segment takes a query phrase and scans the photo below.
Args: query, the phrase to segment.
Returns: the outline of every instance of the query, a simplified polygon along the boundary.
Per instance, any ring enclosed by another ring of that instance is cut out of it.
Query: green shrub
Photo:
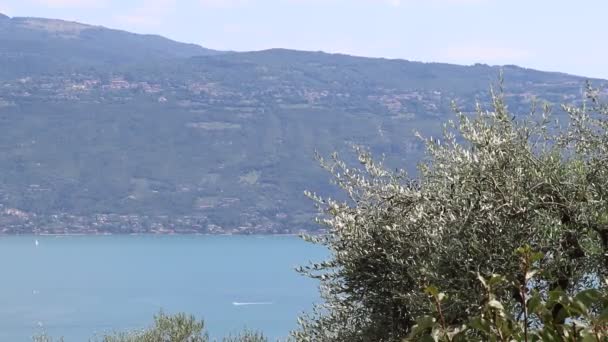
[[[235,335],[230,335],[222,340],[224,342],[268,342],[268,339],[261,333],[256,331],[246,330],[242,332]]]
[[[33,342],[64,342],[64,340],[62,337],[58,339],[55,339],[45,333],[41,333],[43,334],[36,335],[32,337]]]
[[[205,342],[209,341],[208,335],[204,331],[204,321],[195,319],[193,316],[180,313],[173,315],[167,315],[162,311],[154,317],[154,325],[148,329],[104,336],[96,340],[103,342],[196,342]]]
[[[154,317],[154,324],[150,327],[145,329],[114,333],[92,338],[90,342],[209,342],[210,340],[206,331],[204,321],[198,320],[193,316],[180,313],[172,315],[168,315],[161,311]],[[256,331],[249,330],[245,330],[237,334],[225,337],[220,341],[227,342],[267,342],[268,340],[263,334]],[[63,342],[63,338],[56,340],[46,334],[42,334],[33,337],[33,342]]]
[[[362,167],[352,168],[335,154],[330,160],[319,158],[323,166],[332,173],[335,183],[344,190],[347,200],[339,201],[308,193],[322,211],[318,221],[326,226],[328,234],[321,236],[306,236],[307,240],[326,246],[331,252],[330,260],[301,268],[302,272],[320,281],[321,292],[324,302],[311,313],[300,318],[299,327],[292,335],[299,341],[400,341],[411,333],[417,318],[430,314],[425,289],[434,284],[447,296],[441,310],[447,326],[457,326],[484,312],[478,298],[487,291],[477,277],[491,278],[493,274],[513,275],[519,271],[519,260],[511,252],[524,244],[543,253],[543,258],[537,261],[546,278],[536,286],[541,293],[554,293],[559,290],[570,295],[581,289],[599,288],[598,279],[603,279],[608,271],[608,107],[601,104],[595,91],[588,88],[589,99],[582,107],[563,106],[570,119],[566,130],[554,124],[549,106],[525,115],[515,116],[508,111],[501,92],[493,95],[490,111],[479,105],[475,114],[456,111],[456,122],[447,122],[442,140],[433,138],[423,139],[426,146],[426,156],[416,176],[387,169],[364,149],[356,149]],[[512,288],[494,292],[497,302],[512,303],[514,296]],[[552,319],[559,319],[559,311],[554,311]]]
[[[536,288],[539,283],[554,281],[538,268],[538,262],[544,257],[539,253],[532,253],[530,247],[518,249],[521,262],[520,273],[510,277],[494,275],[486,279],[479,277],[484,293],[477,304],[481,309],[479,314],[469,318],[466,324],[458,325],[448,325],[443,315],[443,307],[447,304],[446,296],[433,287],[427,288],[427,293],[431,299],[431,310],[434,314],[423,316],[418,318],[411,334],[403,341],[438,341],[445,342],[468,341],[593,341],[599,342],[608,340],[608,293],[605,286],[601,289],[585,289],[571,295],[559,288],[547,293],[541,292]],[[498,294],[505,288],[516,289],[517,301],[500,302]]]

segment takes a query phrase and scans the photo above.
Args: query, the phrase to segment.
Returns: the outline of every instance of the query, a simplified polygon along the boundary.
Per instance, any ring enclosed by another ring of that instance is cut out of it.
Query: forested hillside
[[[132,233],[136,232],[263,233],[292,232],[304,229],[318,229],[312,221],[315,209],[302,194],[306,188],[332,194],[324,172],[313,158],[315,149],[323,154],[348,151],[353,143],[369,146],[372,152],[385,154],[389,165],[414,171],[422,146],[414,136],[415,129],[426,135],[436,135],[453,102],[467,111],[474,111],[475,100],[488,101],[488,84],[495,81],[502,67],[505,77],[505,95],[511,110],[525,112],[536,98],[555,103],[579,101],[585,79],[576,76],[525,69],[515,66],[466,66],[381,59],[279,49],[241,53],[215,51],[154,36],[140,35],[94,26],[49,19],[0,17],[0,202],[0,233],[46,232],[51,233]]]

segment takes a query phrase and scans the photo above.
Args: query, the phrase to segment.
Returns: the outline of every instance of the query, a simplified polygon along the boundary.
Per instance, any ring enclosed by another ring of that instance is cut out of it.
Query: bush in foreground
[[[446,342],[469,341],[524,341],[599,342],[608,340],[608,292],[605,285],[602,289],[584,289],[571,296],[560,288],[547,293],[538,292],[537,285],[551,280],[538,267],[539,262],[543,257],[541,253],[533,253],[529,247],[518,249],[518,254],[521,261],[519,274],[509,277],[493,275],[486,279],[479,277],[484,293],[478,304],[481,309],[479,315],[470,318],[464,325],[448,325],[443,315],[443,309],[447,302],[445,295],[433,287],[425,289],[430,298],[432,314],[418,318],[411,334],[405,341],[429,341]],[[503,303],[498,300],[499,294],[505,287],[518,289],[518,300],[515,306],[510,306],[511,302]]]
[[[349,198],[344,202],[309,194],[321,210],[320,222],[327,227],[328,235],[308,236],[307,240],[326,246],[331,252],[330,260],[302,268],[303,273],[320,280],[324,302],[312,313],[301,318],[299,329],[293,334],[297,341],[400,341],[411,333],[417,318],[430,314],[425,289],[435,285],[446,295],[442,303],[442,316],[447,326],[459,326],[484,313],[479,301],[487,291],[478,278],[490,279],[493,274],[518,275],[520,264],[512,251],[527,244],[544,255],[537,262],[546,279],[534,285],[538,293],[551,294],[557,291],[570,295],[582,289],[600,289],[608,268],[608,106],[600,103],[596,91],[588,88],[589,98],[583,106],[563,106],[570,120],[566,130],[554,125],[549,107],[516,117],[509,112],[501,94],[492,93],[491,110],[485,110],[479,105],[475,114],[456,111],[456,122],[447,122],[442,140],[426,138],[426,156],[416,177],[389,170],[363,149],[357,149],[361,168],[351,168],[336,155],[330,160],[320,159],[323,166],[333,174],[335,182]],[[493,296],[506,307],[516,307],[519,302],[518,288],[504,285]],[[549,313],[556,324],[563,324],[565,319],[560,313],[561,303]]]
[[[211,341],[206,333],[203,319],[198,321],[194,316],[181,313],[173,315],[167,315],[162,311],[154,317],[154,325],[146,329],[125,332],[121,332],[92,338],[89,342],[207,342]],[[268,340],[263,334],[253,331],[245,330],[243,332],[223,338],[221,342],[268,342]],[[52,338],[45,334],[33,337],[34,342],[54,342]],[[56,342],[63,342],[62,338]]]

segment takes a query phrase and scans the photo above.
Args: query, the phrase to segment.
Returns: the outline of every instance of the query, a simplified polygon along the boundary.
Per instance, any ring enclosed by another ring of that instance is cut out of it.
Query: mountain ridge
[[[74,24],[42,25],[48,22],[36,22],[43,28],[61,30],[60,35],[23,27],[12,19],[0,22],[0,115],[0,234],[47,233],[288,233],[321,229],[314,224],[315,208],[301,193],[310,190],[333,196],[338,194],[328,182],[328,176],[312,158],[316,150],[323,155],[338,151],[349,159],[352,144],[367,145],[374,154],[384,154],[389,167],[403,167],[413,172],[424,148],[412,131],[439,137],[442,123],[449,117],[454,103],[465,111],[474,111],[477,101],[487,103],[489,85],[497,80],[500,70],[504,70],[505,97],[512,111],[527,113],[537,98],[555,104],[580,101],[586,78],[509,66],[498,67],[479,64],[468,66],[279,49],[245,52],[206,52],[173,42],[105,29],[86,29]],[[599,86],[606,81],[595,79],[593,83]]]
[[[6,19],[20,23],[31,21],[35,24],[43,22],[59,24],[58,26],[69,26],[80,27],[84,30],[98,30],[133,36],[143,38],[148,38],[163,41],[167,43],[179,45],[193,49],[190,53],[181,53],[177,56],[172,57],[193,57],[210,56],[224,54],[262,54],[266,53],[289,54],[318,54],[327,55],[335,57],[356,58],[371,60],[380,60],[390,62],[404,62],[437,65],[460,66],[464,67],[485,66],[494,68],[515,69],[523,69],[528,71],[532,71],[561,74],[571,76],[599,80],[599,78],[587,77],[569,73],[557,71],[548,71],[511,64],[503,65],[493,65],[482,63],[467,64],[449,63],[436,61],[432,62],[414,61],[404,58],[373,57],[336,52],[328,52],[320,50],[314,51],[284,48],[277,47],[259,50],[245,51],[222,51],[210,49],[194,43],[187,43],[165,37],[159,34],[149,33],[133,33],[125,30],[113,28],[101,25],[91,25],[77,21],[60,19],[37,17],[23,17],[15,16],[14,18],[0,12],[0,19]],[[37,28],[42,29],[41,24]],[[36,28],[33,24],[31,28]]]
[[[27,17],[8,17],[0,21],[0,40],[3,44],[0,48],[0,53],[13,58],[4,58],[5,69],[0,70],[0,76],[14,77],[27,73],[36,73],[53,72],[78,67],[113,65],[125,65],[137,63],[147,63],[151,61],[207,55],[221,54],[222,52],[205,48],[195,44],[182,43],[157,35],[145,35],[72,21],[54,19]]]

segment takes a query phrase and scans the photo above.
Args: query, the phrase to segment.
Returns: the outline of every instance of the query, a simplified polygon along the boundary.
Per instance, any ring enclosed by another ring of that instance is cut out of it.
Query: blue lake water
[[[87,341],[92,335],[110,331],[145,327],[151,323],[153,315],[161,308],[167,312],[187,312],[204,319],[212,338],[245,328],[261,329],[272,338],[284,337],[295,327],[298,314],[311,309],[313,303],[318,301],[317,283],[296,273],[294,267],[313,261],[321,261],[327,253],[323,248],[306,243],[296,237],[274,236],[69,236],[53,237],[16,236],[0,238],[0,264],[2,268],[0,283],[0,341],[31,341],[31,335],[44,331],[53,336],[64,336],[67,342]],[[258,305],[234,305],[240,303],[265,303]]]

